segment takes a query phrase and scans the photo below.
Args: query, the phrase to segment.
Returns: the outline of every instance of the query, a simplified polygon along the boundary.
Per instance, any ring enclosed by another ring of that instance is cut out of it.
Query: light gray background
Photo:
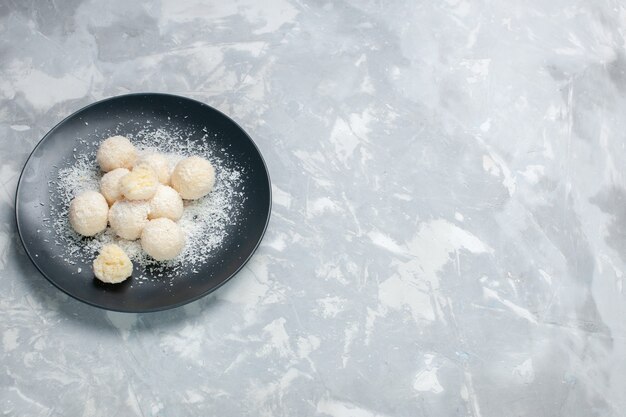
[[[0,6],[0,414],[11,416],[404,416],[621,416],[626,408],[626,296],[623,291],[626,250],[626,180],[624,176],[626,121],[626,7],[617,1],[476,0],[335,2],[185,1],[4,1]],[[229,114],[252,135],[266,158],[273,180],[273,215],[264,242],[246,269],[216,293],[181,309],[146,315],[108,313],[77,302],[60,293],[38,274],[21,249],[14,225],[14,193],[19,172],[33,146],[56,122],[84,105],[109,96],[138,91],[170,92],[199,99]]]

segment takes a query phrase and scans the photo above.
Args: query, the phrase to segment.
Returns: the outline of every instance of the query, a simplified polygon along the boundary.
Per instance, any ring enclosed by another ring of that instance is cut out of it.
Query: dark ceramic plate
[[[28,256],[43,275],[58,288],[71,296],[88,304],[110,310],[128,312],[145,312],[162,310],[179,306],[198,299],[215,290],[236,274],[250,258],[260,243],[269,221],[271,206],[271,189],[269,175],[262,156],[252,140],[241,127],[224,114],[203,103],[175,95],[146,93],[125,95],[106,99],[88,106],[69,116],[46,134],[32,152],[24,167],[18,184],[16,198],[16,217],[19,234]],[[173,280],[150,276],[150,270],[135,265],[134,276],[120,285],[102,285],[93,276],[90,259],[71,259],[74,264],[68,262],[63,247],[54,243],[54,231],[46,220],[50,218],[53,205],[62,203],[50,199],[51,184],[58,176],[59,167],[68,165],[76,152],[92,150],[97,143],[112,133],[135,134],[147,124],[156,129],[188,132],[186,139],[200,143],[209,141],[215,157],[232,162],[242,168],[242,178],[238,187],[244,197],[239,203],[239,220],[228,226],[227,235],[220,246],[211,253],[207,262],[193,270],[183,265]],[[140,282],[135,278],[143,275],[149,278]]]

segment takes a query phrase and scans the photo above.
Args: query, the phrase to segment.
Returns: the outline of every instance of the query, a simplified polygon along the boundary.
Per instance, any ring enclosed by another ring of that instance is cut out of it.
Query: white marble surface
[[[8,416],[474,416],[621,416],[626,408],[626,296],[623,291],[626,250],[626,148],[626,6],[618,1],[568,0],[304,2],[295,0],[206,2],[198,1],[7,1],[0,4],[0,414]],[[107,313],[72,300],[52,287],[27,260],[15,232],[13,199],[19,171],[36,142],[59,120],[86,104],[113,95],[139,91],[171,92],[199,99],[231,115],[253,136],[265,156],[274,182],[274,212],[265,240],[249,266],[226,286],[202,300],[176,310],[144,315]]]

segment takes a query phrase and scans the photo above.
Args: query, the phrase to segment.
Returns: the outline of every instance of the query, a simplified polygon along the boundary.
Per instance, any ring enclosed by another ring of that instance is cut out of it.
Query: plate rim
[[[243,269],[256,252],[262,241],[269,225],[272,211],[272,182],[267,164],[258,146],[244,128],[232,118],[221,111],[199,100],[176,94],[156,92],[135,92],[126,94],[111,96],[94,102],[82,107],[68,115],[50,129],[37,143],[26,159],[20,173],[16,188],[14,202],[16,227],[21,244],[30,261],[44,278],[55,287],[71,297],[88,305],[104,310],[125,313],[152,313],[177,308],[198,300],[216,291],[229,281]],[[20,225],[19,204],[18,198],[25,170],[33,155],[46,139],[63,124],[69,119],[93,106],[117,99],[136,96],[151,97],[158,96],[186,100],[213,110],[234,124],[247,137],[259,156],[266,175],[269,194],[269,202],[264,226],[260,235],[252,250],[239,266],[225,279],[216,286],[186,300],[159,307],[138,310],[134,309],[114,308],[95,303],[71,293],[60,286],[39,267],[25,242]]]

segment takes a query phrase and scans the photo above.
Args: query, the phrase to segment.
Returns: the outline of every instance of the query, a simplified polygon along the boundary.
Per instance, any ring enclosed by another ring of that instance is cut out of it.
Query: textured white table
[[[474,416],[621,416],[626,410],[626,298],[623,287],[626,252],[626,148],[626,8],[617,1],[355,1],[331,3],[290,1],[203,2],[59,1],[26,2],[11,0],[0,3],[0,414],[10,416]],[[222,289],[193,304],[172,311],[142,315],[108,313],[77,302],[54,289],[30,264],[19,243],[13,219],[15,182],[29,152],[46,131],[67,115],[92,101],[137,90],[177,93],[207,102],[235,118],[255,139],[267,160],[274,185],[273,217],[263,244],[246,269]]]

